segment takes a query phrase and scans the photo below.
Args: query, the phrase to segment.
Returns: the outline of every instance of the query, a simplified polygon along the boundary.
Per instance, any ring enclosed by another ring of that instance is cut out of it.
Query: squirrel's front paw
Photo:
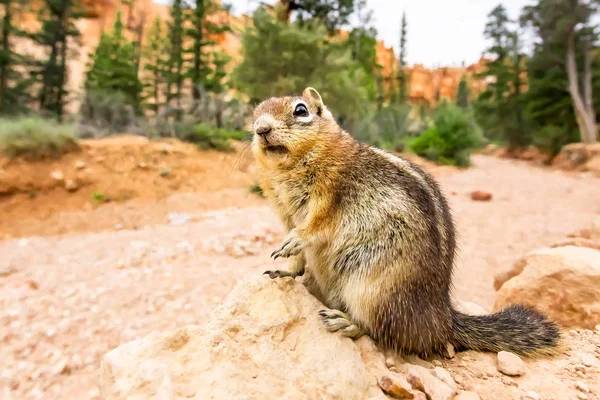
[[[274,259],[281,257],[285,258],[299,254],[304,247],[305,243],[297,234],[295,230],[292,230],[287,236],[278,250],[274,251],[271,255]]]
[[[302,276],[304,272],[303,270],[301,273],[294,273],[282,270],[268,270],[263,273],[263,275],[268,274],[271,279],[287,277],[291,277],[295,279],[298,276]]]

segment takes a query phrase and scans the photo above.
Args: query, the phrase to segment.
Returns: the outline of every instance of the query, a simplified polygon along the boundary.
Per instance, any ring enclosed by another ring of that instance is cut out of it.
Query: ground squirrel
[[[453,308],[450,295],[452,270],[456,247],[455,228],[447,201],[435,181],[414,163],[356,141],[339,126],[315,89],[307,87],[301,96],[271,98],[258,105],[254,115],[252,147],[262,190],[272,202],[288,232],[280,248],[273,253],[273,257],[293,257],[289,271],[265,271],[272,278],[302,276],[307,265],[326,306],[330,308],[319,312],[327,329],[355,339],[366,333],[386,349],[428,357],[435,354],[444,354],[448,342],[459,350],[508,351],[524,355],[555,353],[560,337],[559,327],[540,313],[522,306],[512,306],[491,315],[477,316],[466,315]]]

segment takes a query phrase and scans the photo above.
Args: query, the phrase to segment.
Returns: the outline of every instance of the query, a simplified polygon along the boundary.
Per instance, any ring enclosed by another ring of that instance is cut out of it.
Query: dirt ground
[[[162,144],[131,145],[130,158],[111,159],[110,152],[90,147],[38,169],[41,179],[28,185],[13,169],[15,164],[0,164],[0,236],[0,337],[0,399],[98,399],[97,377],[101,356],[114,347],[157,330],[173,329],[185,324],[202,324],[236,282],[286,262],[270,260],[269,255],[283,235],[282,227],[264,199],[248,191],[253,181],[248,164],[238,154],[203,152],[175,143],[165,151]],[[559,240],[572,231],[584,228],[600,210],[600,179],[584,174],[572,174],[536,167],[521,161],[475,156],[473,168],[461,171],[442,169],[433,171],[449,198],[458,225],[460,250],[455,277],[456,294],[464,300],[472,301],[490,309],[493,302],[493,275],[533,248]],[[84,176],[87,167],[93,170],[89,182],[82,177],[75,192],[67,192],[63,186],[72,177]],[[474,190],[490,191],[494,198],[489,202],[473,202],[468,194]],[[90,200],[92,191],[102,191],[118,199],[99,205]],[[64,179],[45,178],[59,168]],[[132,197],[117,198],[121,189],[129,189]],[[170,176],[162,176],[165,167],[171,170]],[[10,187],[2,182],[18,182]]]

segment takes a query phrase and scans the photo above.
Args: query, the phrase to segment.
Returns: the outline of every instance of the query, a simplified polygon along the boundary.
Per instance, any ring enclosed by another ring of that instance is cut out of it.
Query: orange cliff
[[[119,9],[127,29],[127,35],[133,40],[141,37],[142,45],[147,37],[148,30],[157,17],[166,23],[170,16],[168,5],[155,3],[151,0],[132,0],[130,5],[125,5],[117,0],[81,0],[86,8],[85,18],[80,19],[76,24],[81,33],[80,46],[73,53],[68,64],[69,70],[67,88],[72,97],[69,110],[74,111],[78,108],[86,69],[91,54],[96,48],[102,31],[111,29]],[[430,70],[419,64],[405,67],[409,80],[409,88],[410,98],[413,103],[424,103],[432,107],[443,98],[454,99],[460,80],[464,74],[467,78],[472,94],[476,95],[483,89],[485,82],[473,78],[473,73],[485,70],[485,64],[483,59],[477,63],[466,67],[443,67]],[[211,16],[214,20],[230,25],[232,30],[212,37],[218,47],[233,59],[226,67],[229,71],[241,61],[241,48],[240,35],[244,28],[252,21],[246,14],[238,17],[223,12]],[[389,77],[397,71],[398,63],[393,48],[387,47],[379,40],[376,51],[377,61],[382,67],[382,76]],[[30,30],[37,29],[38,25],[32,14],[20,18],[20,27]],[[33,55],[40,54],[39,49],[31,48],[30,42],[16,41],[16,52],[27,52]]]

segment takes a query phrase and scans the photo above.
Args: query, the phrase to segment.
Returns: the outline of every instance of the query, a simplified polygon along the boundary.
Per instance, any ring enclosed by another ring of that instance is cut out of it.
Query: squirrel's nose
[[[263,121],[262,121],[255,126],[255,133],[261,136],[266,136],[267,134],[271,132],[272,128],[269,124]]]

